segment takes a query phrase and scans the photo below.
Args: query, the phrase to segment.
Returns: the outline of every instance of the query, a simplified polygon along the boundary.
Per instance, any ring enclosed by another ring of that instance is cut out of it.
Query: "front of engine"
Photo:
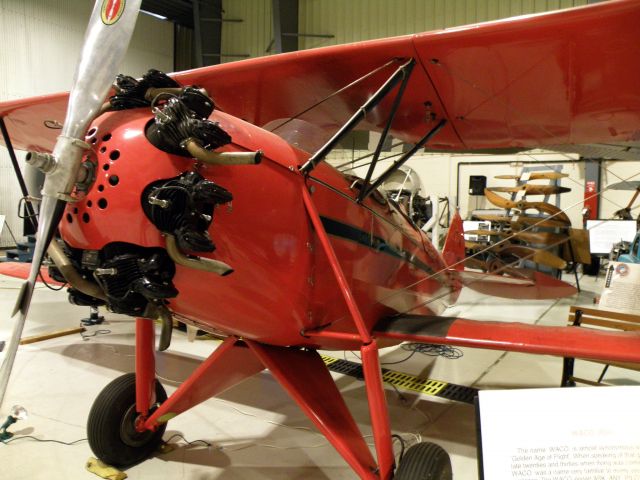
[[[52,277],[69,284],[69,299],[72,304],[97,307],[103,306],[114,312],[136,317],[169,318],[167,306],[180,293],[174,282],[177,265],[185,265],[221,276],[230,274],[233,270],[228,264],[199,255],[214,253],[216,247],[209,233],[217,206],[229,205],[234,197],[228,189],[201,175],[202,165],[260,163],[260,152],[232,152],[220,154],[213,151],[232,142],[231,136],[216,122],[209,119],[214,109],[213,102],[204,90],[193,86],[182,87],[161,72],[151,70],[140,80],[119,75],[114,87],[116,92],[103,107],[103,111],[87,133],[86,141],[91,147],[83,159],[80,176],[71,202],[67,206],[60,228],[61,238],[55,239],[49,253],[55,262],[50,268]],[[46,156],[31,155],[30,162],[46,171]]]
[[[262,154],[258,145],[265,142],[256,128],[214,110],[213,102],[206,92],[196,86],[181,86],[161,72],[151,71],[140,80],[119,76],[115,86],[116,91],[90,129],[85,140],[90,146],[85,155],[72,201],[67,206],[60,228],[60,238],[54,240],[49,252],[56,263],[50,268],[53,278],[69,282],[69,300],[76,305],[105,307],[111,311],[136,317],[170,319],[174,316],[217,328],[212,318],[232,317],[234,311],[222,308],[212,317],[211,304],[236,293],[239,287],[250,282],[257,286],[277,276],[278,255],[282,256],[283,233],[292,228],[280,217],[272,189],[280,189],[283,202],[293,198],[296,182],[291,180],[290,170],[278,165],[259,166]],[[253,297],[259,302],[264,295],[265,305],[246,315],[259,316],[272,309],[279,294],[265,285]],[[307,268],[308,259],[301,260],[303,249],[293,248],[300,254],[285,253],[281,270]],[[221,325],[221,331],[256,334],[256,328],[241,321],[234,325]],[[284,234],[291,246],[295,237],[309,234],[299,221],[294,231]],[[223,245],[221,254],[217,250],[215,219],[220,215],[223,219],[219,237]],[[257,215],[254,201],[266,203],[268,198],[275,208]],[[251,276],[233,271],[236,265],[243,267],[251,265]],[[36,156],[31,163],[45,169],[42,159]],[[244,201],[234,202],[234,189],[242,195]],[[268,223],[256,233],[254,229],[263,219]],[[284,308],[297,308],[285,303]]]

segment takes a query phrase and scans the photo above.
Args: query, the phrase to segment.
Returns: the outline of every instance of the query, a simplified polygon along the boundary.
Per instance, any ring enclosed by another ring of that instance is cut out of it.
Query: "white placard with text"
[[[576,480],[629,480],[640,479],[640,386],[592,387],[480,391],[479,398],[483,470],[484,480]]]

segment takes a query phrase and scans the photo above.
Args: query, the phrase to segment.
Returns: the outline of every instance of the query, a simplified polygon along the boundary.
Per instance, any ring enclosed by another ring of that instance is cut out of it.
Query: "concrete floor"
[[[315,432],[310,422],[268,373],[263,372],[227,392],[218,399],[212,399],[170,421],[164,439],[180,434],[190,441],[202,439],[210,443],[211,447],[198,443],[191,445],[175,436],[176,449],[170,453],[156,456],[126,471],[130,479],[341,479],[355,478],[345,463],[324,438]],[[21,347],[0,416],[4,418],[12,404],[24,405],[30,416],[10,428],[15,434],[69,442],[84,438],[86,419],[94,398],[109,381],[134,368],[133,322],[130,318],[107,313],[105,323],[86,332],[97,334],[84,340],[78,334]],[[503,389],[559,386],[562,359],[504,352],[463,349],[464,356],[456,360],[415,355],[406,362],[388,368],[482,389]],[[390,387],[387,392],[393,431],[411,444],[420,438],[437,442],[450,453],[456,480],[478,479],[476,453],[476,426],[474,408],[470,405],[403,392],[402,398]],[[0,446],[1,477],[9,479],[86,479],[99,478],[85,470],[85,462],[92,454],[86,440],[71,446],[24,439]],[[583,292],[578,296],[557,301],[517,302],[480,296],[465,290],[458,304],[446,313],[475,319],[516,320],[531,323],[564,325],[571,304],[591,304],[593,296],[601,291],[602,280],[582,277]],[[77,326],[89,309],[68,305],[65,293],[50,291],[39,285],[35,295],[24,336]],[[176,333],[169,352],[158,354],[157,366],[158,373],[169,394],[217,346],[218,342],[198,340],[190,344],[183,333]],[[363,383],[353,378],[333,374],[366,440],[372,445],[371,430]],[[6,339],[11,328],[9,317],[21,281],[0,276],[0,339]],[[620,384],[639,384],[640,378],[636,372],[612,368],[606,377],[609,382]],[[407,353],[396,348],[382,351],[382,363],[403,359]],[[601,367],[587,362],[579,362],[579,373],[597,377]],[[353,354],[346,352],[346,359],[357,360]],[[331,352],[340,358],[342,352]]]

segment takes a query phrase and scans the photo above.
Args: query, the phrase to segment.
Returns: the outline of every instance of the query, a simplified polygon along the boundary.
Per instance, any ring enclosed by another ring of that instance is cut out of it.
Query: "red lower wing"
[[[12,277],[26,280],[29,276],[31,264],[30,263],[12,262],[2,262],[0,265],[0,274]],[[61,286],[64,284],[57,281],[50,277],[46,267],[42,267],[37,281],[41,281],[42,277],[47,284],[57,286]]]
[[[458,318],[414,315],[391,318],[380,323],[374,330],[374,334],[377,338],[438,344],[442,344],[516,352],[562,356],[616,362],[640,363],[640,332],[615,332],[591,329],[582,327],[559,327],[535,325],[513,322],[480,321]]]
[[[577,289],[572,285],[537,271],[531,272],[531,278],[517,278],[470,271],[457,272],[451,271],[454,276],[465,286],[473,290],[486,295],[521,300],[538,300],[568,297],[577,293]]]

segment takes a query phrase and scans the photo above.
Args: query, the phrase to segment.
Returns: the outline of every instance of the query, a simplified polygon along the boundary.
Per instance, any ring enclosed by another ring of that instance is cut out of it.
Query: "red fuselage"
[[[429,241],[397,208],[379,195],[372,195],[359,205],[355,200],[359,191],[353,181],[325,163],[320,163],[307,179],[297,170],[309,156],[273,134],[229,115],[217,111],[211,118],[231,135],[233,143],[224,150],[263,150],[264,160],[256,166],[196,166],[194,160],[160,151],[145,139],[144,129],[152,117],[147,108],[102,115],[93,125],[97,130],[90,158],[97,163],[97,178],[82,200],[68,206],[61,227],[62,237],[70,246],[85,250],[98,250],[112,242],[125,242],[147,247],[165,247],[165,241],[161,233],[148,219],[142,210],[141,193],[151,182],[172,177],[196,167],[202,175],[233,192],[233,202],[217,208],[209,232],[218,249],[204,256],[227,262],[235,271],[226,277],[179,266],[173,281],[180,294],[169,304],[176,318],[209,331],[216,331],[276,345],[306,345],[323,348],[355,348],[358,344],[351,341],[307,338],[300,333],[325,326],[328,331],[356,332],[330,265],[314,231],[302,199],[302,188],[308,188],[369,330],[383,317],[398,312],[439,313],[445,304],[455,301],[458,291],[450,286],[445,274],[427,280],[431,273],[441,271],[445,266],[442,258]]]

